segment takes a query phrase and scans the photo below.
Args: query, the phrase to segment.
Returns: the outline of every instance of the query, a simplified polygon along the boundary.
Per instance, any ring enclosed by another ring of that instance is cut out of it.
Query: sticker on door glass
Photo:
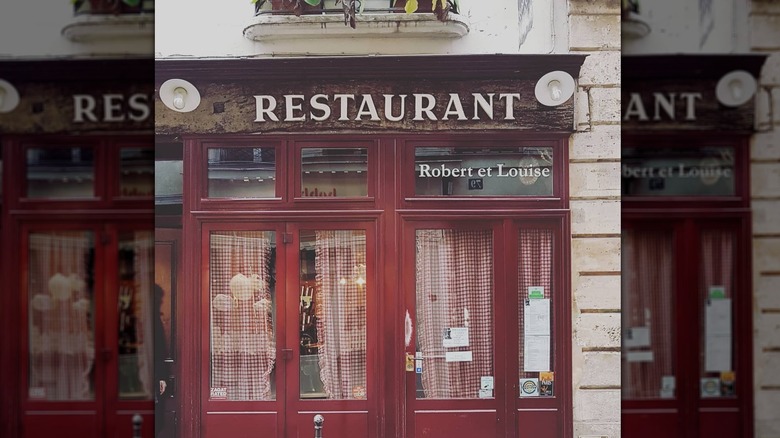
[[[661,382],[660,397],[663,398],[674,398],[675,391],[676,387],[676,381],[675,376],[662,376]]]
[[[469,346],[469,332],[467,327],[449,327],[444,329],[443,338],[443,347],[447,348],[464,347]]]
[[[735,372],[731,371],[725,371],[720,373],[721,387],[721,396],[735,396]]]
[[[544,287],[540,286],[530,286],[532,287],[528,287],[528,299],[544,299]]]
[[[446,352],[445,357],[445,362],[469,362],[473,361],[473,356],[472,351],[457,351],[453,352]]]
[[[539,396],[539,378],[521,378],[519,384],[520,382],[520,397],[534,397]]]
[[[225,387],[213,387],[211,388],[210,389],[210,399],[213,400],[227,400],[227,388]]]
[[[720,378],[701,378],[701,397],[705,398],[720,397]]]
[[[541,372],[539,376],[539,394],[542,396],[554,396],[554,372]]]
[[[365,386],[359,385],[352,387],[352,391],[353,399],[365,399],[366,397],[366,390]]]
[[[28,393],[30,399],[45,399],[46,397],[46,388],[44,387],[30,387]]]

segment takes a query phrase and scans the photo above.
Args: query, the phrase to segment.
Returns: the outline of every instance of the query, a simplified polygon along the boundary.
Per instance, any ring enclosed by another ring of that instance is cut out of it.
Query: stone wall
[[[569,154],[572,243],[572,296],[573,340],[572,348],[573,374],[573,416],[575,437],[620,437],[621,378],[620,253],[620,51],[620,1],[569,0],[569,47],[571,52],[589,54],[581,70],[575,104],[576,133],[571,136]]]
[[[768,0],[752,1],[750,17],[750,44],[753,51],[770,55],[762,71],[756,103],[756,128],[758,132],[753,136],[751,148],[751,182],[753,221],[754,356],[755,434],[757,438],[780,437],[780,372],[780,281],[780,177],[780,2]]]

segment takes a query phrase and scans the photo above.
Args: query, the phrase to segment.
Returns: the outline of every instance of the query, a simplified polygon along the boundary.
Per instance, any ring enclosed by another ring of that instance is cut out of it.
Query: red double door
[[[196,369],[182,365],[185,374],[198,376],[203,437],[313,437],[315,414],[324,415],[324,435],[379,437],[561,436],[566,419],[564,407],[568,398],[566,344],[555,340],[558,333],[566,333],[566,307],[553,304],[563,297],[562,223],[560,219],[527,223],[512,219],[432,221],[424,218],[404,220],[397,233],[382,237],[381,219],[328,218],[308,216],[289,222],[231,221],[213,218],[201,222],[199,253],[201,269],[200,359]],[[543,319],[533,341],[544,345],[525,361],[523,357],[523,316],[529,305],[525,291],[531,288],[539,292],[533,307]],[[521,397],[519,379],[538,382],[541,369],[560,378],[555,392],[529,391],[529,397]],[[182,333],[182,341],[192,340],[192,333]]]
[[[154,434],[153,400],[156,386],[154,379],[154,325],[157,314],[153,304],[153,235],[151,223],[129,219],[97,219],[90,215],[83,221],[70,221],[66,224],[48,221],[30,221],[22,223],[19,236],[20,298],[20,343],[18,391],[21,397],[21,428],[23,437],[132,437],[133,417],[139,413],[143,420],[143,436],[151,438]]]
[[[752,437],[752,362],[751,291],[749,277],[751,251],[748,215],[732,215],[717,213],[685,214],[676,219],[674,213],[624,215],[622,249],[623,305],[623,353],[622,372],[623,402],[622,429],[625,437]]]

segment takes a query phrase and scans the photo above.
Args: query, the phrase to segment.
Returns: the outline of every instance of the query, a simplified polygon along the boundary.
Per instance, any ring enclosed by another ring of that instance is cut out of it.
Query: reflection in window
[[[300,274],[301,286],[298,324],[300,329],[300,398],[355,399],[367,399],[366,379],[366,232],[358,230],[338,230],[333,231],[302,231],[300,242],[301,270]]]
[[[151,399],[154,391],[153,375],[154,371],[154,322],[160,310],[153,307],[152,293],[153,271],[153,233],[150,231],[122,232],[119,237],[119,278],[118,307],[119,397],[123,399]]]
[[[303,148],[301,152],[302,161],[301,172],[301,197],[365,197],[368,193],[367,175],[368,157],[366,148]]]
[[[28,395],[29,400],[68,401],[94,399],[94,348],[95,337],[94,314],[94,239],[91,232],[50,232],[34,233],[29,236],[29,277],[28,281],[29,329],[29,368]]]
[[[422,373],[417,375],[417,397],[441,399],[462,398],[494,398],[493,391],[481,392],[481,377],[494,376],[493,361],[493,262],[492,230],[440,230],[418,230],[416,234],[416,304],[417,354],[422,356]]]
[[[518,252],[519,265],[518,269],[519,301],[518,313],[519,319],[519,374],[521,381],[520,396],[555,396],[552,386],[545,382],[550,379],[543,374],[554,371],[554,350],[553,291],[553,234],[551,230],[541,229],[520,229]]]
[[[155,148],[154,177],[154,193],[156,205],[171,204],[179,204],[182,202],[183,186],[183,145],[180,143],[156,143]]]
[[[276,150],[272,147],[265,148],[249,147],[233,147],[229,148],[208,148],[208,196],[220,198],[272,198],[276,196]]]
[[[622,154],[622,162],[621,166],[623,195],[644,196],[735,196],[735,179],[734,147],[679,148],[660,148],[624,148]]]
[[[622,352],[622,399],[639,399],[672,398],[676,396],[674,341],[674,279],[673,232],[669,230],[624,230],[622,242],[623,253],[622,262],[622,325],[623,329]]]
[[[154,169],[153,165],[154,157],[154,152],[153,148],[122,148],[120,151],[120,197],[151,197],[154,190]]]
[[[27,173],[27,198],[50,198],[54,199],[75,198],[90,198],[94,196],[94,160],[92,148],[80,147],[52,147],[48,148],[30,148],[26,150]]]
[[[272,400],[276,398],[274,382],[276,354],[274,322],[275,288],[275,232],[213,232],[210,237],[210,322],[211,344],[210,396],[212,400]]]
[[[553,151],[552,147],[470,148],[438,147],[417,147],[415,151],[415,195],[432,196],[551,196],[553,192]]]

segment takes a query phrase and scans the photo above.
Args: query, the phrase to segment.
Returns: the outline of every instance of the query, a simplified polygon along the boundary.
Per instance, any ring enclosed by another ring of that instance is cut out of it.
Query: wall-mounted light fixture
[[[546,106],[557,106],[562,104],[569,100],[573,95],[575,90],[575,82],[572,76],[563,71],[554,71],[546,74],[540,78],[535,87],[535,96],[540,103]]]
[[[754,77],[746,71],[742,70],[735,70],[724,75],[718,82],[716,88],[716,97],[721,104],[731,107],[736,107],[748,102],[753,96],[757,90],[757,83]]]
[[[168,108],[178,112],[190,112],[194,110],[199,106],[201,99],[200,94],[193,84],[185,80],[179,79],[169,79],[160,86],[159,94],[162,101]]]
[[[12,111],[19,105],[20,97],[16,88],[6,80],[0,79],[0,113],[7,113]]]

